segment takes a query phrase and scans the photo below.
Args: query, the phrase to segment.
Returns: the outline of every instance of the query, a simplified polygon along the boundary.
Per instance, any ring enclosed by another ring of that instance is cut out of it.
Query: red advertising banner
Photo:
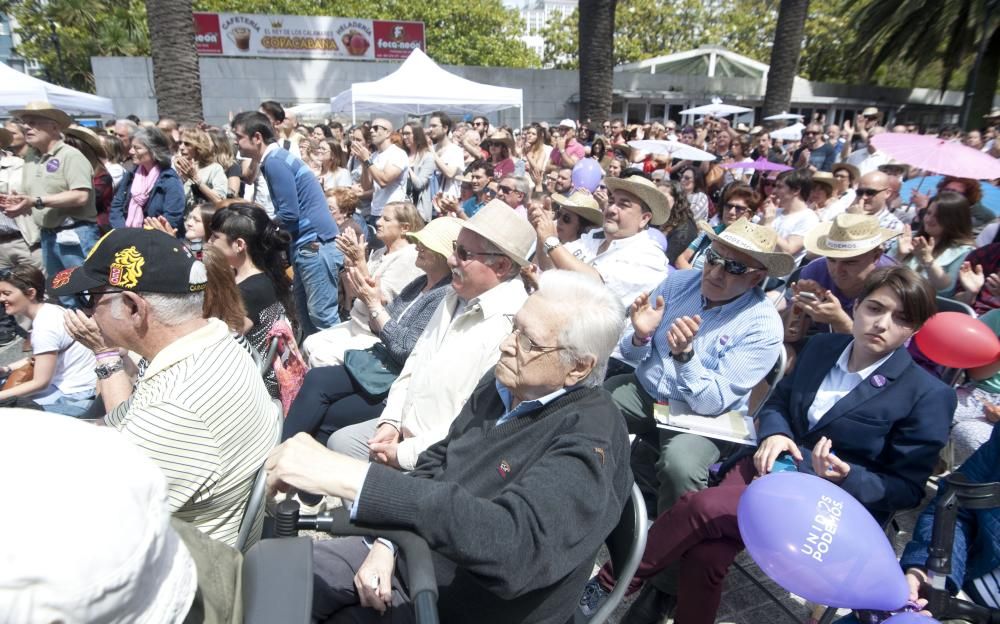
[[[246,57],[320,58],[354,60],[388,60],[405,59],[414,48],[425,49],[424,23],[418,22],[370,20],[321,16],[294,16],[223,13],[194,13],[196,47],[199,54]]]

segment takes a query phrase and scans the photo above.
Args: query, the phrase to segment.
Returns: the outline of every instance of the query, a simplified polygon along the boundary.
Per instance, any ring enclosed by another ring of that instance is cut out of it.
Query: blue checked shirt
[[[635,374],[642,388],[657,401],[683,400],[696,414],[715,415],[732,410],[746,411],[749,392],[773,367],[782,348],[783,328],[779,315],[760,288],[753,288],[729,303],[705,310],[706,303],[701,293],[701,270],[686,270],[674,272],[651,293],[651,302],[661,295],[665,303],[665,313],[649,344],[637,348],[632,342],[634,329],[629,326],[619,345],[622,355],[630,361],[639,362]],[[686,363],[679,363],[671,357],[666,333],[677,317],[701,315],[702,322],[693,342],[694,357]]]

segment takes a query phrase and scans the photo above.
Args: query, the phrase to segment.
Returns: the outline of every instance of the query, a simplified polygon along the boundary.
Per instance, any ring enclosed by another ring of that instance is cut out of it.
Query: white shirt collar
[[[852,340],[843,351],[837,361],[836,366],[842,370],[845,374],[854,374],[859,375],[862,379],[866,379],[887,361],[891,357],[894,352],[889,353],[871,365],[854,373],[850,372],[848,366],[853,347],[855,341]]]

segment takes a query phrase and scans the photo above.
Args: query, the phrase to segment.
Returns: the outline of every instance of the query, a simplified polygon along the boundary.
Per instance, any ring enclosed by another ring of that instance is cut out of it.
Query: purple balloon
[[[894,552],[883,531],[865,508],[848,493],[831,482],[815,476],[796,472],[771,473],[753,482],[741,496],[738,507],[738,523],[742,538],[751,557],[768,576],[788,591],[818,604],[843,608],[889,611],[901,609],[908,602],[909,588]]]
[[[886,620],[884,620],[882,624],[940,624],[940,622],[932,617],[921,615],[915,612],[903,612],[895,615]]]
[[[591,193],[595,192],[603,177],[604,173],[598,162],[592,158],[584,158],[579,160],[572,170],[572,183],[574,188],[583,188]]]

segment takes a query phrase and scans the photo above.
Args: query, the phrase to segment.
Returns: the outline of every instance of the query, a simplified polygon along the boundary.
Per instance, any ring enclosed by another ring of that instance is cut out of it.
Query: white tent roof
[[[27,103],[35,101],[45,101],[71,115],[88,115],[115,116],[113,105],[110,99],[54,85],[20,72],[0,62],[0,111],[23,108]]]
[[[410,55],[396,71],[377,81],[352,84],[351,88],[331,99],[332,112],[402,114],[422,115],[437,110],[467,114],[484,114],[511,107],[522,107],[523,99],[522,89],[500,87],[478,83],[453,74],[441,68],[420,49],[414,49]]]

